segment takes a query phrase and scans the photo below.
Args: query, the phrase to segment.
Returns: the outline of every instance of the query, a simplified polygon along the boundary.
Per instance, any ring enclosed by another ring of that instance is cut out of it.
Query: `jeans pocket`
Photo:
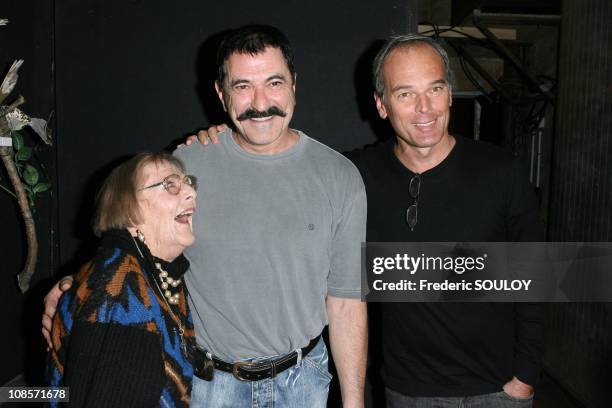
[[[329,372],[327,368],[322,367],[317,363],[311,359],[307,357],[303,359],[302,363],[307,365],[315,370],[321,375],[328,381],[331,381],[333,377]]]
[[[329,382],[334,377],[329,373],[328,366],[328,354],[326,346],[323,340],[321,338],[318,345],[306,356],[302,359],[302,363],[312,368],[317,371]]]

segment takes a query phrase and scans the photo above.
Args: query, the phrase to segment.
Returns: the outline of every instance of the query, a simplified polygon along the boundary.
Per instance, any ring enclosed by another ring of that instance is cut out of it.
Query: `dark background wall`
[[[91,192],[113,159],[144,149],[160,149],[208,124],[226,121],[213,90],[215,45],[219,32],[251,22],[263,22],[279,27],[292,41],[296,55],[298,104],[292,125],[324,143],[341,150],[363,145],[376,139],[367,123],[375,113],[370,92],[357,96],[356,85],[365,90],[369,89],[369,61],[362,56],[374,41],[405,30],[406,19],[405,6],[399,0],[386,0],[382,2],[319,2],[285,1],[266,6],[260,2],[153,2],[147,1],[113,2],[71,0],[56,3],[56,30],[57,108],[59,192],[62,205],[59,210],[61,254],[61,263],[68,262],[88,233]]]

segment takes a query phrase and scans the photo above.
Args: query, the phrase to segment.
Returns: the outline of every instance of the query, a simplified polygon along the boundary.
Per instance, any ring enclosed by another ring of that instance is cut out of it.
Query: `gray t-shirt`
[[[175,154],[184,161],[189,173],[198,177],[198,206],[194,222],[197,242],[184,252],[191,264],[186,278],[198,344],[226,361],[283,354],[304,346],[322,331],[327,322],[325,300],[327,295],[348,298],[360,298],[360,258],[361,244],[365,239],[366,207],[365,189],[359,172],[350,161],[337,152],[299,132],[299,141],[288,150],[274,155],[257,155],[245,151],[236,144],[229,130],[220,135],[220,144],[203,146],[198,143],[178,149]]]

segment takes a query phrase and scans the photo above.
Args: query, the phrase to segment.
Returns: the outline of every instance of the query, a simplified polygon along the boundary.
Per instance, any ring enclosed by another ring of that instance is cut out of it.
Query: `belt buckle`
[[[233,364],[233,373],[234,377],[241,381],[251,381],[250,379],[241,377],[239,369],[243,367],[253,366],[257,365],[255,364],[257,363],[244,361],[245,362],[237,362]]]

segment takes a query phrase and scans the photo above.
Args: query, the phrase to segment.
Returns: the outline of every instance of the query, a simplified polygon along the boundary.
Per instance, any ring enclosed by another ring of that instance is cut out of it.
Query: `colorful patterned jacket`
[[[158,272],[153,262],[161,262],[164,269],[174,278],[180,278],[188,267],[188,262],[182,255],[170,264],[152,257],[145,245],[132,239],[127,231],[114,230],[104,234],[96,256],[75,276],[75,284],[61,298],[53,324],[52,337],[54,349],[50,354],[46,373],[49,386],[69,386],[70,406],[85,407],[188,406],[192,384],[193,369],[186,352],[195,344],[193,325],[186,300],[185,284],[181,284],[179,304],[171,306],[166,302],[154,280]],[[184,330],[182,335],[177,320]]]

